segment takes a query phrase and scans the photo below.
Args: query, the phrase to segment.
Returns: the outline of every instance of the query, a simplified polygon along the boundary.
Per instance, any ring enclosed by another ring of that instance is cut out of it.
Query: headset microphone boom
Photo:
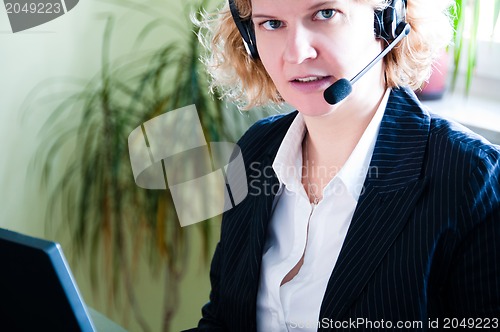
[[[370,69],[384,57],[390,50],[396,46],[399,41],[405,37],[410,33],[411,29],[410,25],[407,23],[401,23],[402,31],[398,34],[397,38],[392,41],[385,49],[364,68],[355,76],[350,80],[343,78],[338,80],[325,90],[323,95],[325,100],[332,105],[336,104],[344,99],[351,93],[352,89],[352,85],[358,80]]]

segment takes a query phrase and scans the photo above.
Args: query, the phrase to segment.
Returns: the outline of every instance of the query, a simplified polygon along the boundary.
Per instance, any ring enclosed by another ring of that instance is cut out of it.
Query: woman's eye
[[[261,25],[267,30],[275,30],[281,27],[282,25],[282,21],[276,20],[269,20],[267,21],[262,23]]]
[[[333,9],[323,9],[325,10],[321,10],[316,13],[314,18],[320,20],[327,20],[332,18],[336,13],[337,12]]]

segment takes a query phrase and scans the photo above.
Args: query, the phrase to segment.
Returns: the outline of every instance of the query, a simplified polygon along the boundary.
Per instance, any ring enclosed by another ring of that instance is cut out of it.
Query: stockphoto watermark
[[[364,318],[351,318],[343,321],[326,318],[323,318],[316,322],[301,322],[291,321],[289,325],[291,329],[317,328],[330,329],[345,329],[364,330],[383,329],[381,330],[396,329],[400,330],[403,329],[418,330],[423,328],[424,324],[423,322],[418,320],[414,321],[395,321],[380,319],[382,320],[372,320]]]
[[[336,320],[328,318],[323,318],[316,322],[308,322],[290,321],[289,325],[291,329],[322,329],[363,330],[405,330],[442,329],[490,329],[497,330],[500,326],[500,318],[428,318],[427,321],[415,320],[400,320],[396,321],[380,319],[381,320],[375,320],[360,317],[356,318],[350,318],[347,320]]]
[[[316,165],[314,162],[306,161],[299,167],[291,165],[264,165],[259,161],[250,163],[248,177],[249,195],[259,196],[262,195],[269,195],[286,194],[288,191],[282,191],[282,185],[278,182],[271,180],[276,177],[275,168],[280,175],[282,180],[288,183],[294,182],[302,187],[302,183],[307,183],[307,190],[317,193],[322,192],[324,189],[334,196],[340,196],[351,190],[362,196],[365,191],[364,181],[367,179],[377,179],[379,176],[379,170],[377,166],[370,166],[352,171],[346,171],[349,173],[348,177],[351,178],[359,179],[354,186],[348,188],[343,182],[340,182],[340,178],[346,177],[345,173],[341,175],[342,168],[322,165]],[[338,175],[339,181],[333,184],[332,180]]]
[[[146,189],[169,189],[171,193],[175,207],[181,226],[187,226],[219,215],[240,203],[247,195],[248,191],[245,168],[242,155],[237,145],[229,142],[206,142],[202,126],[195,105],[191,105],[176,110],[170,111],[152,119],[139,126],[129,135],[128,142],[130,159],[134,178],[137,185]]]
[[[74,8],[78,4],[79,0],[41,0],[37,1],[31,0],[4,0],[4,6],[7,13],[12,31],[14,33],[29,29],[43,24],[53,20],[65,14]]]
[[[170,190],[174,204],[181,226],[187,226],[219,215],[238,205],[248,196],[272,196],[280,194],[281,185],[277,179],[273,166],[259,162],[254,162],[246,166],[241,152],[236,144],[229,142],[207,142],[195,105],[190,105],[185,107],[167,112],[146,122],[132,131],[128,138],[129,153],[134,179],[138,186],[145,189]],[[295,177],[299,185],[303,177],[315,177],[316,192],[324,188],[342,169],[323,167],[305,163],[302,167],[290,167],[280,166],[280,174],[290,177]],[[360,179],[363,184],[365,178],[378,178],[378,167],[369,167],[355,172],[351,171],[349,176]],[[343,186],[333,186],[333,195],[344,195],[347,190],[354,190]],[[364,191],[363,185],[359,183],[359,188],[353,188],[357,194],[362,195]]]

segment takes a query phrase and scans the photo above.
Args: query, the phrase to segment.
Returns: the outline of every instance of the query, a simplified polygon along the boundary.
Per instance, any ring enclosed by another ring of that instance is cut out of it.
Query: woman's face
[[[334,109],[322,98],[325,89],[340,78],[350,79],[368,64],[381,50],[381,45],[374,35],[374,12],[372,7],[361,2],[349,0],[252,0],[252,19],[254,23],[258,50],[263,64],[284,100],[306,115],[323,115]],[[354,86],[353,96],[356,92],[356,85],[380,84],[382,72],[375,67]]]

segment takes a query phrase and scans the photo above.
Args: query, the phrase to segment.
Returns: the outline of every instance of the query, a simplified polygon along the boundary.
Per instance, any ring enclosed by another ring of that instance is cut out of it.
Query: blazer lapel
[[[251,241],[249,247],[249,271],[251,279],[255,281],[251,283],[256,286],[255,291],[257,291],[260,274],[260,269],[267,228],[271,216],[273,203],[276,192],[274,191],[279,182],[272,169],[272,159],[267,155],[262,162],[257,180],[252,185],[257,194],[252,196],[251,211],[252,214],[251,221],[250,237]]]
[[[429,132],[430,118],[422,109],[412,91],[395,89],[391,93],[381,125],[370,167],[364,186],[364,191],[360,197],[341,251],[327,286],[319,317],[340,320],[348,309],[360,294],[405,224],[426,183],[426,179],[421,177],[422,166]]]
[[[261,134],[263,141],[253,142],[254,146],[244,157],[247,160],[255,161],[251,164],[246,166],[248,185],[248,195],[242,203],[246,205],[238,210],[250,216],[239,216],[251,224],[248,229],[249,234],[239,234],[249,240],[245,249],[244,258],[240,263],[242,273],[240,278],[245,279],[244,285],[253,307],[248,308],[250,316],[255,317],[256,303],[257,294],[259,283],[261,263],[268,225],[271,217],[274,199],[279,188],[279,181],[272,168],[272,164],[283,139],[290,125],[298,113],[293,111],[291,114],[285,116],[278,124],[274,126],[272,136],[265,132]]]

